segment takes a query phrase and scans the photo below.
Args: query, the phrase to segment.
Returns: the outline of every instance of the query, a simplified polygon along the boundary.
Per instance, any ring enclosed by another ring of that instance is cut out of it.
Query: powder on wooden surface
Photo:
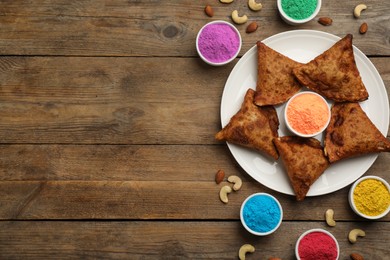
[[[332,260],[337,259],[337,246],[335,241],[328,235],[322,232],[313,232],[304,236],[301,240],[298,246],[298,252],[301,260]]]
[[[259,195],[253,197],[248,200],[244,206],[243,213],[244,220],[247,226],[252,230],[257,232],[264,233],[268,232],[274,229],[278,224],[281,218],[281,211],[276,201],[271,197],[263,195]]]
[[[235,30],[228,25],[221,23],[216,23],[208,25],[204,28],[199,36],[198,41],[199,50],[204,57],[208,60],[212,62],[219,63],[226,61],[233,57],[237,52],[239,48],[240,42],[239,36]]]
[[[319,131],[327,124],[330,114],[328,106],[321,97],[311,93],[305,93],[297,96],[291,100],[287,108],[286,114],[288,122],[291,128],[298,132],[302,134],[313,134]]]
[[[377,216],[383,213],[389,207],[390,201],[390,192],[387,188],[381,181],[374,179],[366,179],[359,183],[356,187],[353,192],[353,197],[354,203],[358,211],[368,216]]]
[[[308,18],[315,10],[317,6],[317,0],[282,0],[281,4],[283,9],[287,16],[288,16],[294,19],[300,20]]]

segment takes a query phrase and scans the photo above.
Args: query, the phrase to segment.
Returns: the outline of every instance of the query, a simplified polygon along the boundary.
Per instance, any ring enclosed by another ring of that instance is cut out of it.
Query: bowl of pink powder
[[[219,20],[208,23],[201,28],[197,35],[196,40],[196,48],[198,53],[202,60],[211,65],[216,66],[221,66],[227,64],[236,58],[239,53],[241,49],[242,43],[241,35],[235,26],[230,23]]]
[[[312,229],[305,232],[298,238],[295,249],[296,258],[299,260],[338,260],[340,252],[339,245],[335,237],[329,232],[323,229]]]

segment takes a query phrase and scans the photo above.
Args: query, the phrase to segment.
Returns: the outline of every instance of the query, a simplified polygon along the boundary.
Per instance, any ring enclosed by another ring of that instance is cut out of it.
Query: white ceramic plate
[[[341,38],[324,32],[309,30],[295,30],[278,34],[263,40],[266,45],[296,61],[306,63],[332,46]],[[246,92],[248,88],[256,89],[257,73],[257,47],[255,44],[236,64],[226,82],[221,101],[221,118],[222,126],[226,125],[230,119],[239,109],[243,101]],[[356,63],[369,94],[369,99],[360,103],[363,109],[372,121],[385,136],[387,133],[389,122],[389,102],[384,84],[377,70],[368,58],[358,49],[354,46],[354,51]],[[228,147],[236,160],[247,173],[260,183],[276,191],[287,194],[294,195],[281,161],[273,161],[252,150],[228,143]],[[332,165],[325,172],[312,186],[306,196],[314,196],[326,194],[340,189],[352,183],[367,171],[377,158],[378,154],[371,154],[350,159],[340,161]],[[279,130],[279,136],[290,135],[284,122],[283,113],[284,105],[280,105],[275,107],[278,113],[280,123]],[[315,138],[322,140],[322,134]]]

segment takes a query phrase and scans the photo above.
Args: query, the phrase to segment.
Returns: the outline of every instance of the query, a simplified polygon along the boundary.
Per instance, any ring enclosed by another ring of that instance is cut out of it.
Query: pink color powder
[[[338,252],[337,251],[337,246],[334,240],[328,235],[322,232],[312,232],[303,237],[300,242],[298,248],[298,252],[301,260],[336,260]]]
[[[227,24],[219,23],[214,23],[216,24],[211,24],[205,27],[199,36],[198,41],[199,50],[204,57],[208,60],[212,62],[219,63],[226,61],[233,57],[237,52],[239,48],[240,41],[236,31]]]

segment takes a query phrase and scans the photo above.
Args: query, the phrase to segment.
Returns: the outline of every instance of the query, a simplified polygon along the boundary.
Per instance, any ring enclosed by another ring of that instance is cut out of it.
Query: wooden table
[[[312,29],[331,33],[341,37],[348,33],[354,34],[354,44],[368,56],[379,72],[390,94],[390,6],[388,1],[366,0],[367,7],[360,19],[355,19],[352,14],[356,1],[325,0],[318,16],[331,16],[334,24],[325,27],[314,20],[304,25],[295,27],[285,24],[278,15],[275,1],[263,1],[263,9],[257,13],[250,11],[245,0],[228,5],[213,1],[156,1],[84,0],[30,1],[0,1],[0,259],[236,259],[241,244],[250,243],[257,249],[247,259],[267,259],[272,256],[294,260],[294,247],[299,234],[311,228],[324,228],[336,235],[341,247],[341,259],[349,259],[349,253],[357,252],[369,259],[389,259],[390,215],[378,221],[365,221],[353,213],[346,200],[350,185],[333,193],[296,202],[293,197],[270,190],[250,177],[234,159],[225,143],[217,142],[213,136],[221,127],[219,114],[221,98],[226,80],[237,61],[222,67],[210,67],[200,60],[195,49],[195,38],[198,31],[206,22],[219,19],[229,21],[232,10],[237,9],[259,23],[259,29],[253,34],[245,34],[246,25],[237,25],[244,41],[239,58],[258,41],[278,33],[298,29]],[[239,219],[240,205],[247,196],[256,192],[267,192],[279,198],[284,210],[283,224],[275,233],[266,237],[255,237],[244,230]],[[213,181],[217,169],[223,169],[227,175],[237,175],[243,179],[243,189],[230,195],[228,204],[223,204],[218,197],[220,186]],[[366,175],[377,175],[390,181],[389,152],[379,156]],[[353,245],[348,242],[347,235],[351,228],[363,228],[367,235]],[[329,207],[335,210],[337,226],[332,228],[325,224],[324,213]],[[214,7],[215,17],[207,17],[203,10],[207,3]],[[361,36],[358,31],[362,22],[368,22],[368,32]]]

